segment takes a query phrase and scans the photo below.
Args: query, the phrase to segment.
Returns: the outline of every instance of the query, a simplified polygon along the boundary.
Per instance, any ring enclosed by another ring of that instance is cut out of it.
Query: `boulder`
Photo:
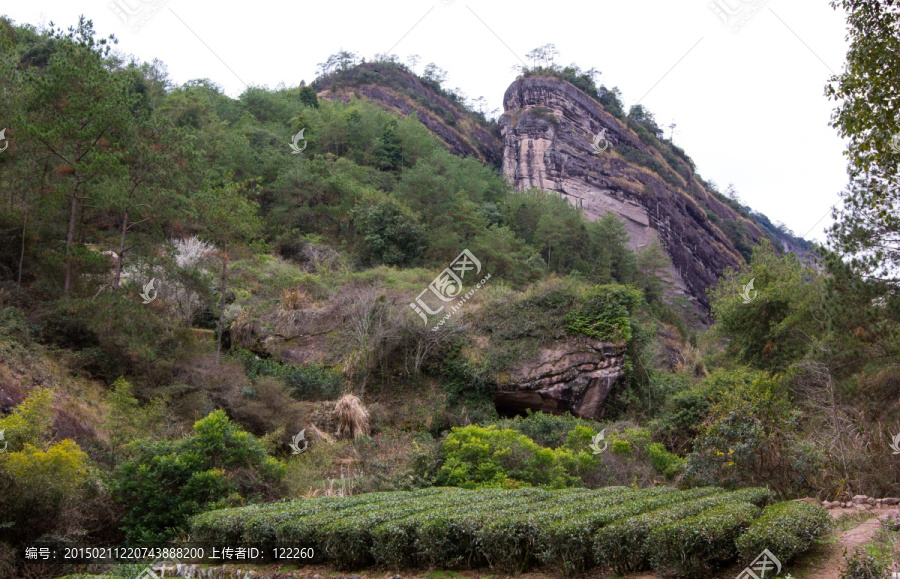
[[[581,336],[575,337],[570,336],[543,346],[536,357],[521,360],[512,368],[497,378],[498,390],[495,396],[495,405],[499,411],[509,413],[523,413],[527,409],[557,414],[569,412],[576,416],[593,419],[602,419],[605,414],[607,400],[617,386],[623,383],[625,376],[625,344],[615,344]]]
[[[888,497],[882,499],[882,503],[888,505],[896,505],[900,504],[900,498]]]
[[[864,495],[859,494],[861,495],[856,495],[852,498],[852,502],[858,504],[865,503],[868,497]]]

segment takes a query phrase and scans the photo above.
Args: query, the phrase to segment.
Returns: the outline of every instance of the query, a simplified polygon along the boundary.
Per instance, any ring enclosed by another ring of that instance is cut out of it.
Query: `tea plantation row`
[[[346,570],[379,563],[394,569],[414,567],[447,568],[493,567],[513,572],[539,566],[570,574],[598,566],[610,567],[620,574],[648,569],[694,578],[737,558],[748,563],[767,547],[784,563],[805,550],[828,528],[829,517],[823,509],[803,502],[774,502],[775,496],[767,489],[751,488],[730,492],[711,487],[680,491],[667,487],[634,490],[624,487],[609,487],[595,490],[575,489],[552,491],[530,488],[521,490],[432,488],[411,492],[369,493],[346,498],[330,497],[215,511],[196,516],[192,521],[193,540],[220,543],[279,543],[315,549],[316,561],[326,561]]]

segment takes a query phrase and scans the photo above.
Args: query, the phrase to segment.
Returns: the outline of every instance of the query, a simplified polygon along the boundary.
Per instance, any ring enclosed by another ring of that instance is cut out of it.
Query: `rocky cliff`
[[[435,83],[429,83],[391,62],[367,63],[317,79],[313,84],[320,98],[332,99],[336,98],[346,102],[353,96],[370,100],[389,111],[407,116],[414,113],[423,124],[445,143],[450,151],[459,156],[478,158],[490,165],[499,166],[501,158],[501,142],[489,123],[483,121],[455,101]]]
[[[738,268],[745,260],[730,238],[717,224],[728,224],[754,245],[765,235],[756,224],[740,215],[709,192],[697,178],[689,161],[662,152],[664,146],[650,133],[636,131],[610,113],[598,102],[568,82],[557,78],[534,76],[516,80],[504,95],[504,113],[500,120],[503,143],[502,170],[518,190],[534,187],[557,192],[584,210],[590,219],[597,219],[610,210],[618,214],[626,224],[633,249],[640,249],[658,239],[672,261],[669,275],[676,291],[684,294],[705,310],[709,307],[705,292],[727,268]]]
[[[498,410],[511,414],[524,413],[526,409],[557,414],[568,412],[584,418],[601,419],[605,414],[607,401],[616,387],[625,381],[625,344],[613,344],[580,336],[566,338],[550,344],[545,344],[534,359],[522,360],[498,381],[498,391],[495,397],[495,404]]]

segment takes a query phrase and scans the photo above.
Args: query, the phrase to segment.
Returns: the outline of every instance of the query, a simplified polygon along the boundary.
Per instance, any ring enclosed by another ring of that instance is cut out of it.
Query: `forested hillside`
[[[670,291],[670,251],[655,242],[634,250],[626,225],[612,210],[594,219],[555,192],[532,187],[517,190],[501,172],[500,123],[444,86],[436,64],[419,77],[390,55],[365,63],[349,52],[330,56],[317,79],[289,88],[252,87],[231,99],[210,78],[174,85],[162,63],[129,61],[84,18],[66,31],[0,19],[0,115],[7,147],[0,154],[0,444],[0,577],[20,575],[24,547],[45,539],[70,544],[146,544],[185,540],[310,540],[323,549],[323,560],[342,568],[492,566],[515,572],[540,565],[567,575],[604,565],[620,573],[646,569],[692,577],[757,555],[762,545],[782,540],[784,563],[806,550],[828,525],[819,509],[785,501],[802,497],[845,502],[857,495],[900,497],[900,350],[895,187],[865,183],[865,152],[826,246],[814,247],[701,179],[688,155],[663,137],[650,112],[639,107],[626,113],[616,93],[576,66],[522,69],[519,80],[537,77],[564,82],[634,132],[644,156],[616,161],[665,182],[665,174],[708,203],[686,202],[735,260],[705,293],[710,309],[690,308]],[[846,106],[834,119],[849,135],[867,114]],[[688,556],[679,550],[697,527],[715,539]],[[835,78],[832,93],[853,92],[857,78]],[[59,576],[87,569],[60,565],[32,576]],[[508,516],[489,528],[484,513],[498,509]],[[882,142],[886,172],[899,154]],[[440,521],[459,500],[472,507]]]

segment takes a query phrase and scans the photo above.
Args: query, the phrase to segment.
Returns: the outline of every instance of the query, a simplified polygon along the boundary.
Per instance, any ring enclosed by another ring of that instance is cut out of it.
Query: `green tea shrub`
[[[840,579],[883,579],[888,576],[888,565],[883,560],[876,556],[859,549],[858,549],[848,558],[845,553],[846,566],[841,572]]]
[[[827,512],[820,507],[801,501],[789,501],[775,504],[767,507],[760,518],[753,522],[747,532],[737,539],[736,544],[741,557],[750,561],[767,547],[783,564],[789,561],[795,556],[807,550],[814,541],[829,529],[830,518]]]
[[[553,567],[566,574],[577,574],[595,566],[592,535],[600,528],[619,520],[691,499],[721,492],[719,488],[704,488],[678,492],[668,486],[648,489],[642,489],[631,499],[621,504],[596,507],[589,502],[558,510],[552,520],[542,525],[540,533],[536,540],[542,563]]]
[[[697,515],[654,529],[648,538],[652,566],[659,571],[670,572],[679,576],[691,578],[706,576],[715,568],[737,556],[736,540],[762,512],[760,508],[750,503],[724,504],[710,509]]]
[[[724,492],[662,508],[603,527],[594,534],[594,552],[596,560],[614,569],[617,573],[625,574],[646,569],[649,565],[651,552],[648,537],[654,529],[698,514],[713,507],[725,504],[748,502],[761,507],[776,499],[775,495],[767,489],[757,488],[750,488],[728,493]]]

